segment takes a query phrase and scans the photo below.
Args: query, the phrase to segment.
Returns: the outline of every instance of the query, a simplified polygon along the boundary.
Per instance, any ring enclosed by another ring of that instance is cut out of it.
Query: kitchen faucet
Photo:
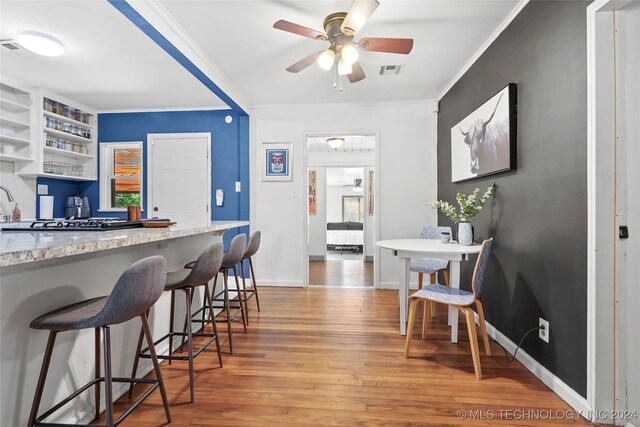
[[[3,190],[7,195],[7,197],[9,202],[13,202],[14,200],[14,199],[11,193],[7,187],[0,185],[0,190]]]

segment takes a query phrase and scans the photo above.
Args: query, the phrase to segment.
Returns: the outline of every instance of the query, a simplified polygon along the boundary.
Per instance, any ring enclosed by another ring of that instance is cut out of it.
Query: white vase
[[[473,228],[470,222],[460,222],[458,225],[458,242],[460,245],[467,246],[471,245],[473,242]]]

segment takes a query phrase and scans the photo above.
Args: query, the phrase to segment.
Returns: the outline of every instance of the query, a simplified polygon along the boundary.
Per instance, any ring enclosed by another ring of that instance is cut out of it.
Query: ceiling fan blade
[[[318,58],[324,51],[324,50],[317,52],[312,54],[306,57],[292,65],[287,68],[286,70],[292,73],[297,73],[302,70],[315,63]]]
[[[349,36],[352,36],[358,33],[364,26],[369,18],[380,4],[377,0],[355,0],[351,7],[341,26],[342,32]]]
[[[273,26],[273,28],[314,39],[320,40],[324,41],[328,39],[326,34],[291,22],[284,20],[278,20]]]
[[[355,83],[360,81],[364,79],[366,76],[361,66],[357,61],[356,63],[352,64],[352,73],[348,74],[348,78],[351,83]]]
[[[410,53],[413,47],[413,39],[393,38],[364,38],[359,41],[358,44],[362,49],[366,51],[391,53],[402,54],[406,54]]]

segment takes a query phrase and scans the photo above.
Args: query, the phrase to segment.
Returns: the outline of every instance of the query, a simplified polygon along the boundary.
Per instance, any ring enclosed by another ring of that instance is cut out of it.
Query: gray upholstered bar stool
[[[172,361],[177,360],[188,360],[190,395],[190,401],[194,403],[194,384],[193,363],[194,359],[215,340],[220,368],[222,365],[222,360],[216,324],[209,319],[214,319],[213,307],[210,298],[208,282],[215,276],[220,269],[223,257],[223,244],[219,242],[211,245],[202,252],[191,268],[167,273],[164,290],[172,292],[169,333],[156,341],[146,349],[141,350],[142,342],[142,330],[140,337],[132,371],[134,376],[137,371],[139,358],[149,358],[152,348],[165,340],[169,339],[169,355],[157,355],[159,359]],[[195,288],[205,286],[204,299],[205,308],[209,311],[209,317],[203,318],[201,331],[196,333],[192,333],[192,321],[199,322],[199,319],[192,319],[191,308]],[[183,291],[185,295],[186,308],[185,317],[185,324],[183,332],[174,332],[174,317],[175,291]],[[179,336],[183,337],[181,352],[185,344],[184,337],[187,337],[187,356],[173,355],[173,336]],[[210,338],[194,352],[193,347],[193,337],[205,337]],[[204,332],[206,323],[212,323],[212,332]],[[132,386],[129,391],[129,396],[132,396]]]
[[[54,425],[42,421],[86,390],[95,386],[95,419],[99,417],[100,393],[100,383],[105,383],[106,416],[106,427],[111,427],[118,424],[159,386],[167,420],[171,422],[166,393],[155,351],[150,352],[157,379],[147,378],[143,379],[112,377],[111,362],[110,326],[125,322],[135,317],[140,317],[145,337],[148,343],[153,342],[146,313],[162,294],[166,277],[166,260],[160,256],[153,256],[136,262],[121,275],[109,296],[95,298],[69,305],[40,316],[31,323],[30,328],[50,331],[42,366],[28,423],[28,427],[39,425]],[[64,331],[75,331],[90,328],[95,328],[95,362],[96,366],[95,379],[90,382],[39,416],[38,412],[57,334]],[[113,382],[143,383],[154,384],[121,416],[114,421],[113,406]],[[104,337],[104,376],[100,377],[100,341],[101,329]]]
[[[247,326],[249,324],[248,305],[248,300],[255,296],[258,312],[260,312],[260,308],[258,290],[252,261],[252,257],[259,249],[261,238],[261,231],[256,231],[251,235],[248,243],[240,263],[242,280],[243,294],[243,299],[246,315]],[[251,276],[252,283],[253,287],[247,289],[246,286],[244,260],[248,260]]]
[[[225,311],[226,317],[224,320],[215,320],[221,322],[226,322],[228,332],[229,350],[232,354],[232,330],[231,323],[240,313],[245,334],[246,332],[246,321],[242,295],[238,278],[236,266],[241,260],[245,252],[246,234],[239,234],[233,238],[229,246],[228,250],[224,255],[219,272],[223,274],[223,290],[217,293],[216,292],[218,273],[215,277],[211,300],[215,302],[222,302],[223,306],[215,306],[215,308],[221,308]],[[237,293],[237,300],[238,304],[232,306],[229,297],[229,291],[228,282],[230,269],[232,270],[235,278]]]

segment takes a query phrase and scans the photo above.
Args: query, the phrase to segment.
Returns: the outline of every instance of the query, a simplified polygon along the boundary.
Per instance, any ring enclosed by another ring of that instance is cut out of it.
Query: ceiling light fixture
[[[46,34],[35,32],[23,32],[17,38],[17,42],[24,48],[36,54],[44,56],[61,56],[64,52],[64,48],[61,42],[54,38]]]
[[[353,71],[352,65],[343,60],[342,56],[338,62],[338,74],[341,76],[351,74]]]
[[[341,57],[344,61],[346,63],[350,65],[356,63],[359,57],[359,53],[355,46],[351,44],[346,44],[348,45],[343,46],[341,50]]]
[[[332,67],[334,63],[336,54],[332,49],[327,49],[319,56],[317,60],[317,64],[323,69],[326,70],[330,70]]]
[[[331,137],[326,140],[330,147],[336,150],[341,147],[345,140],[345,138],[341,137]]]

